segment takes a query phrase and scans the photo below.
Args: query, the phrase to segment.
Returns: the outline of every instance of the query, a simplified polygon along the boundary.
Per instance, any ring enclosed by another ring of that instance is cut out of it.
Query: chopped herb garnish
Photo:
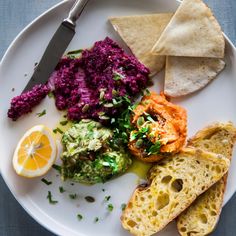
[[[50,98],[53,98],[54,96],[53,92],[50,91],[48,94],[49,99]]]
[[[53,131],[55,134],[58,133],[63,134],[63,132],[60,128],[56,127],[58,128],[53,129]]]
[[[122,79],[125,77],[123,75],[117,72],[114,72],[113,75],[113,80],[117,81]]]
[[[137,125],[138,127],[142,126],[145,122],[145,121],[144,117],[140,116],[137,121]]]
[[[54,164],[51,166],[60,173],[61,173],[61,166]]]
[[[156,121],[149,115],[145,118],[147,118],[147,120],[154,123]]]
[[[111,212],[112,212],[114,208],[112,204],[108,204],[107,206],[107,210]]]
[[[11,90],[12,92],[15,91],[15,88],[12,88]]]
[[[85,200],[90,203],[95,202],[95,198],[91,196],[87,196],[86,195]]]
[[[105,189],[103,187],[102,191],[105,192]]]
[[[44,115],[46,114],[46,110],[44,109],[42,112],[38,113],[35,114],[39,117],[45,116]]]
[[[47,199],[48,199],[50,204],[56,204],[59,202],[57,201],[52,199],[52,196],[51,191],[48,191]]]
[[[111,124],[115,123],[116,119],[115,118],[111,118]]]
[[[81,49],[77,50],[70,51],[66,54],[69,58],[73,59],[78,57],[78,55],[80,55],[83,51],[83,49]]]
[[[80,214],[79,215],[78,213],[77,218],[80,222],[83,218],[84,217]]]
[[[74,186],[74,183],[71,183],[71,186]]]
[[[151,92],[147,89],[145,89],[145,95],[150,96],[151,94]]]
[[[70,199],[74,199],[73,200],[77,198],[77,194],[69,194]]]
[[[148,155],[155,154],[159,153],[160,151],[161,146],[161,142],[159,141],[156,142],[156,143],[152,145],[148,148],[146,150],[148,154]]]
[[[61,121],[60,123],[63,127],[64,126],[68,124],[68,121],[66,119],[65,121]]]
[[[99,218],[97,217],[95,217],[94,221],[96,224],[99,220]]]
[[[105,196],[104,201],[106,201],[106,202],[110,200],[111,196],[109,195],[110,196]]]
[[[61,185],[59,188],[59,192],[62,193],[64,193],[66,191]]]
[[[127,204],[123,203],[121,205],[121,210],[124,211],[126,207],[126,205]]]
[[[79,50],[75,50],[67,52],[67,55],[75,54],[79,54],[79,53],[83,52],[83,49],[77,49]]]
[[[41,181],[47,185],[51,185],[52,183],[52,182],[47,180],[44,178],[42,178]]]

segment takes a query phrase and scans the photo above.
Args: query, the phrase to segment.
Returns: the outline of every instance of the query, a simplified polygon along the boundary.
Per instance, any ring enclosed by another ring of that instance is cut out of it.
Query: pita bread
[[[221,30],[220,26],[209,8],[200,0],[184,0],[179,7],[159,39],[154,46],[152,50],[152,53],[159,55],[180,56],[197,57],[220,58],[224,58],[224,53],[225,43],[223,34]]]
[[[225,62],[223,60],[214,58],[201,58],[179,57],[174,57],[168,56],[166,63],[165,80],[164,93],[168,96],[173,97],[177,97],[189,94],[201,89],[207,85],[211,81],[223,70],[225,66]]]
[[[163,14],[154,14],[135,16],[114,17],[109,19],[114,28],[119,34],[123,40],[128,46],[132,52],[144,65],[150,69],[152,75],[158,72],[164,67],[165,61],[165,57],[161,56],[151,55],[150,52],[153,46],[158,39],[170,20],[174,13],[165,13]]]

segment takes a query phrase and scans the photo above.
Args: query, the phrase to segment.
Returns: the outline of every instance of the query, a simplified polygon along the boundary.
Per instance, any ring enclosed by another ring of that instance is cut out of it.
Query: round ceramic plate
[[[16,122],[11,122],[7,117],[7,112],[12,96],[20,94],[32,74],[35,63],[39,61],[46,46],[59,24],[66,15],[73,3],[72,1],[64,1],[51,9],[31,23],[15,40],[8,49],[1,63],[0,76],[0,99],[1,103],[0,118],[1,141],[0,145],[1,161],[0,165],[2,175],[9,188],[19,202],[31,216],[48,229],[59,235],[81,235],[91,236],[96,235],[111,236],[121,236],[130,235],[121,226],[120,220],[121,212],[121,204],[127,202],[140,177],[130,172],[105,184],[100,184],[93,186],[85,186],[78,184],[72,185],[70,181],[62,183],[54,168],[44,177],[54,183],[48,186],[41,182],[40,178],[32,179],[27,179],[17,176],[12,168],[12,155],[18,141],[27,129],[37,124],[44,124],[54,129],[62,114],[55,109],[53,99],[46,99],[29,115],[23,117]],[[188,109],[188,135],[192,136],[198,130],[215,121],[232,121],[236,124],[236,84],[235,49],[231,42],[226,37],[226,67],[219,77],[202,90],[192,95],[173,101]],[[120,0],[101,0],[97,1],[90,1],[78,22],[75,36],[69,46],[68,50],[90,47],[96,41],[104,39],[106,36],[110,36],[124,46],[119,37],[114,31],[107,19],[111,16],[129,15],[162,12],[174,12],[179,3],[171,0]],[[233,158],[225,198],[226,203],[235,191],[236,187],[234,180],[236,179],[236,171],[232,171],[236,166],[236,158]],[[158,235],[167,236],[177,235],[175,224],[171,223]],[[163,89],[163,72],[153,79],[156,85],[152,88],[158,92]],[[111,196],[110,203],[114,205],[114,210],[108,214],[107,205],[103,198],[109,195]],[[55,205],[50,205],[46,197],[49,190],[54,198],[59,202]],[[96,201],[92,203],[85,202],[84,197],[89,195],[95,197]],[[35,114],[43,110],[47,109],[47,115],[38,118]],[[69,194],[78,194],[78,198],[74,200],[70,199]],[[67,191],[63,194],[59,192],[59,185]],[[77,214],[83,215],[83,220],[78,222]],[[94,223],[95,216],[99,218],[98,222]]]

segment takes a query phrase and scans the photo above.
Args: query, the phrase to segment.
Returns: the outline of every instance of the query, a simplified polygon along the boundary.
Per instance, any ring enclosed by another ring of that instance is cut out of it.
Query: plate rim
[[[50,220],[55,222],[54,226],[50,225],[47,223],[45,223],[45,221],[41,216],[39,217],[32,212],[32,209],[37,207],[27,207],[24,202],[16,196],[16,195],[9,185],[5,177],[1,173],[2,166],[0,164],[0,174],[11,193],[14,197],[15,199],[26,212],[31,217],[38,223],[43,227],[49,231],[49,232],[60,235],[65,235],[62,233],[64,232],[66,233],[70,233],[71,236],[75,235],[78,236],[86,236],[86,235],[80,232],[72,230],[72,229],[68,232],[68,227],[64,227],[66,226],[60,224],[52,219]],[[0,60],[0,71],[1,71],[3,64],[6,59],[8,54],[14,49],[16,43],[27,31],[31,29],[31,27],[45,16],[49,14],[58,8],[70,2],[71,2],[71,4],[76,1],[74,0],[61,0],[60,2],[52,6],[48,9],[35,18],[20,31],[10,44]],[[233,52],[235,56],[236,54],[236,47],[226,34],[222,31],[227,44],[228,43],[232,49]],[[225,206],[236,192],[236,188],[235,190],[231,192],[227,198],[225,196],[223,206]],[[174,0],[180,4],[183,0]],[[57,225],[61,225],[59,229],[55,227]],[[43,215],[43,213],[40,214]]]

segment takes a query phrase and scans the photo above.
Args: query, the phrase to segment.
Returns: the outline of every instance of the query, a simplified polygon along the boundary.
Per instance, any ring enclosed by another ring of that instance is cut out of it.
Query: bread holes
[[[222,168],[221,170],[220,166],[217,165],[216,167],[216,171],[217,173],[221,173],[222,172]]]
[[[157,216],[157,211],[152,211],[152,216]]]
[[[134,228],[137,224],[136,222],[132,220],[128,220],[127,223],[130,227]]]
[[[172,177],[173,176],[167,175],[169,176],[164,176],[161,181],[161,183],[166,184],[167,184],[171,181]]]
[[[208,170],[210,166],[208,165],[206,165],[206,167]]]
[[[210,211],[210,215],[212,216],[216,216],[218,214],[214,211]]]
[[[187,236],[192,236],[199,233],[198,231],[189,231],[188,233],[187,231]]]
[[[201,214],[200,217],[200,219],[203,224],[207,224],[208,220],[205,214]]]
[[[146,200],[144,199],[146,198],[142,197],[139,199],[143,202]]]
[[[172,181],[171,185],[171,189],[176,192],[180,192],[182,190],[183,186],[183,180],[181,179],[174,179],[176,180]]]
[[[216,208],[216,204],[212,203],[211,206],[215,211]]]
[[[167,206],[168,205],[170,200],[169,198],[169,194],[165,193],[162,192],[162,194],[161,192],[157,198],[157,209],[160,210]]]
[[[181,227],[180,230],[182,232],[186,232],[187,228],[186,230],[186,227]]]
[[[148,198],[151,199],[152,197],[152,195],[148,195]]]

